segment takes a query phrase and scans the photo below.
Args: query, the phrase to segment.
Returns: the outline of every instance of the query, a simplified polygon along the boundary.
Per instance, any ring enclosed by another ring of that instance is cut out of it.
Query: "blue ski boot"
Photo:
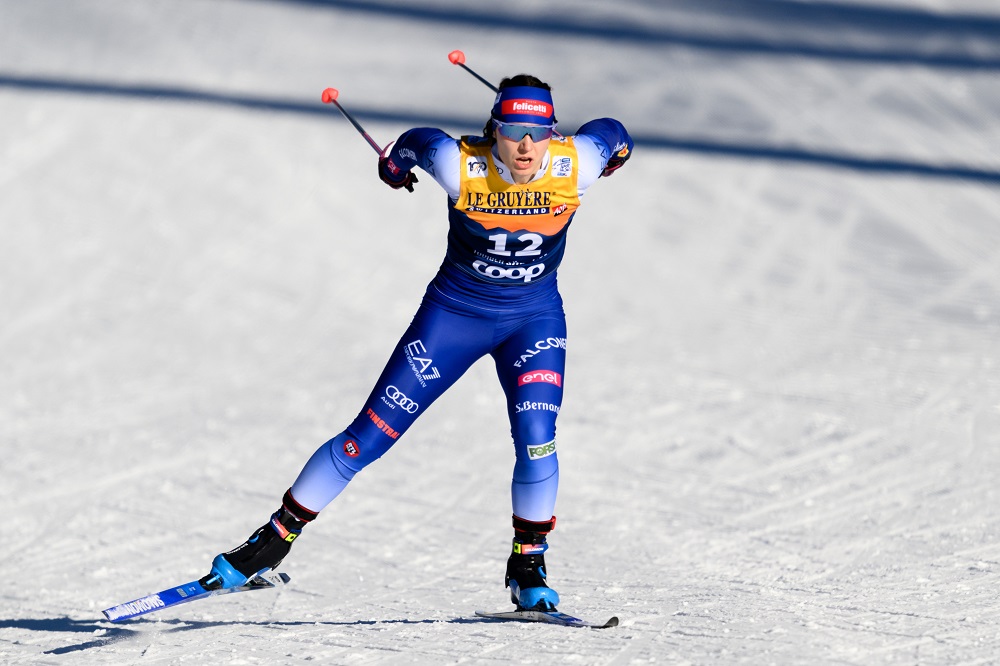
[[[256,530],[244,543],[232,550],[214,557],[210,573],[199,581],[206,590],[244,586],[247,581],[260,573],[276,568],[288,553],[294,541],[301,533],[303,527],[316,518],[317,514],[301,506],[293,499],[289,490],[284,495],[282,505],[271,517],[270,521]]]
[[[505,585],[510,588],[511,600],[517,606],[517,610],[555,611],[559,600],[558,592],[548,587],[546,582],[547,576],[544,559],[544,553],[547,549],[546,536],[555,526],[555,517],[546,522],[535,522],[523,520],[515,515],[512,520],[515,531],[512,554],[508,558]]]

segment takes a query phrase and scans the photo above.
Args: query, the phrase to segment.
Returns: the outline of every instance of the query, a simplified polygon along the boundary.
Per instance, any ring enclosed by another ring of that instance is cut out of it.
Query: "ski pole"
[[[321,95],[321,99],[323,103],[328,104],[333,103],[345,117],[358,131],[366,140],[373,149],[382,157],[384,149],[379,146],[363,128],[337,100],[339,93],[338,89],[330,88],[326,88]]]
[[[471,69],[465,63],[466,58],[464,52],[460,50],[453,50],[448,57],[452,63],[460,66],[496,93],[500,92],[498,88]],[[554,129],[553,132],[558,138],[564,136]]]
[[[466,58],[464,52],[460,50],[453,50],[448,57],[451,63],[460,66],[477,79],[498,94],[499,89],[474,71],[465,64]]]

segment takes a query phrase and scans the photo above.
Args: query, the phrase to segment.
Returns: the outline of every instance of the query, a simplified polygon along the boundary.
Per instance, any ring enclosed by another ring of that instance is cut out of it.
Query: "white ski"
[[[540,622],[573,627],[598,628],[608,628],[617,626],[619,622],[618,617],[612,617],[604,623],[591,622],[557,611],[540,611],[517,610],[504,612],[493,612],[475,611],[477,616],[490,619],[501,620],[509,620],[527,622]]]

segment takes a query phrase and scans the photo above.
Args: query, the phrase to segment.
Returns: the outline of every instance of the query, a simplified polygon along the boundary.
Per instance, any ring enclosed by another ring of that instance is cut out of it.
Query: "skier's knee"
[[[530,419],[521,419],[515,423],[512,429],[513,438],[515,442],[550,442],[554,440],[555,434],[555,425],[554,420],[532,418]]]
[[[364,447],[358,438],[353,437],[346,431],[326,442],[335,470],[348,482],[371,461],[362,458],[361,453]]]

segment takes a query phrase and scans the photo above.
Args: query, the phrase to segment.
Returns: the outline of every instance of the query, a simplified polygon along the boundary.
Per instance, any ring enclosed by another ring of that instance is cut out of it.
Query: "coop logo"
[[[569,177],[572,173],[573,166],[571,157],[563,156],[554,159],[552,166],[552,173],[553,177]]]
[[[421,340],[417,340],[407,344],[404,349],[404,352],[411,369],[422,387],[426,388],[427,381],[440,378],[440,374],[437,368],[433,364],[433,358],[426,358],[427,350]]]
[[[545,263],[522,267],[518,266],[512,267],[504,267],[491,264],[478,260],[472,264],[472,268],[479,274],[492,279],[499,280],[507,280],[529,282],[543,273],[545,269]]]
[[[535,383],[547,383],[552,384],[558,387],[562,387],[562,379],[560,373],[548,370],[540,370],[521,374],[518,378],[518,386],[522,386]]]
[[[418,403],[409,398],[396,387],[391,385],[385,389],[385,394],[382,399],[392,410],[398,406],[408,413],[412,414],[418,411],[419,407]]]
[[[529,459],[536,460],[550,456],[556,453],[556,443],[554,439],[551,442],[537,446],[528,446],[527,448]]]
[[[468,177],[473,178],[484,178],[487,176],[488,170],[487,164],[485,158],[473,157],[468,157],[466,163]]]
[[[344,445],[343,449],[345,454],[350,457],[355,458],[360,455],[360,451],[356,443],[352,440],[347,440]]]
[[[565,350],[567,342],[565,338],[550,337],[545,339],[537,341],[533,346],[525,350],[520,356],[518,360],[514,362],[514,366],[519,368],[526,362],[541,352],[548,350],[560,349]]]
[[[552,115],[552,111],[551,106],[547,103],[539,101],[527,99],[508,99],[501,102],[501,112],[503,115],[512,114],[523,114],[540,116],[547,118]]]

